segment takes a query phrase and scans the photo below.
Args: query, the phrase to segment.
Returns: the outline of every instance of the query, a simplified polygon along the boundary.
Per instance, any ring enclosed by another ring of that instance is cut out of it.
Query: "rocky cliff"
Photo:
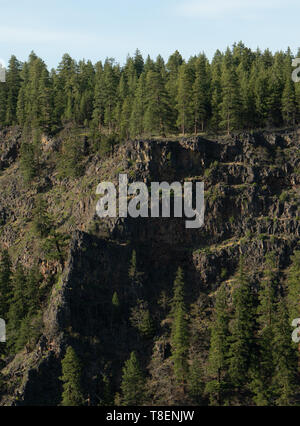
[[[128,320],[134,295],[128,279],[128,270],[133,250],[137,253],[137,267],[143,274],[143,284],[139,291],[138,297],[148,302],[155,323],[160,324],[163,309],[156,302],[163,290],[169,295],[178,265],[184,269],[187,299],[189,303],[194,303],[202,297],[204,309],[208,316],[212,308],[211,296],[222,282],[226,282],[229,289],[241,255],[245,255],[253,283],[261,277],[264,257],[270,251],[276,252],[282,281],[290,262],[290,256],[299,245],[300,227],[300,130],[292,130],[246,134],[207,138],[199,137],[171,140],[148,140],[127,142],[114,149],[113,153],[104,157],[89,152],[89,138],[82,136],[86,144],[86,154],[83,161],[85,172],[80,179],[58,179],[55,167],[55,157],[64,136],[60,135],[52,140],[45,138],[42,143],[43,171],[31,186],[24,186],[19,163],[19,141],[22,133],[16,129],[0,133],[0,245],[9,249],[15,262],[20,261],[28,266],[35,260],[45,277],[55,275],[55,282],[48,285],[48,297],[43,307],[43,330],[35,346],[29,348],[9,359],[2,373],[8,385],[1,401],[1,405],[56,405],[60,402],[61,386],[61,360],[68,345],[72,344],[84,362],[84,386],[93,403],[97,404],[103,390],[103,374],[111,375],[113,391],[117,390],[122,366],[132,350],[138,351],[144,367],[148,365],[153,347],[153,340],[142,340]],[[102,181],[117,181],[121,172],[128,174],[130,181],[141,181],[148,183],[155,181],[203,181],[205,185],[205,225],[199,229],[186,230],[184,219],[176,218],[100,219],[95,215],[97,185]],[[58,262],[45,260],[39,243],[29,231],[34,199],[38,193],[43,193],[51,212],[55,216],[57,229],[71,236],[63,265]],[[122,313],[117,327],[112,318],[111,302],[114,291],[119,295]],[[157,342],[162,333],[157,328]]]

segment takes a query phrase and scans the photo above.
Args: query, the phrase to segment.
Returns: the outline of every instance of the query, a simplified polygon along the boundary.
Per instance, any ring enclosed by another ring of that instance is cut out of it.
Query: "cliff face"
[[[2,405],[58,404],[60,400],[60,363],[67,345],[72,344],[84,362],[84,386],[95,404],[102,391],[102,378],[104,374],[112,375],[112,388],[117,389],[122,366],[132,350],[137,350],[144,366],[148,366],[154,341],[141,339],[128,321],[133,299],[137,297],[147,301],[156,323],[160,322],[162,308],[156,303],[163,290],[170,294],[176,271],[179,265],[184,269],[188,303],[193,303],[202,295],[206,311],[211,311],[210,296],[224,280],[229,288],[241,254],[245,255],[253,283],[261,276],[264,255],[272,250],[277,254],[282,279],[290,262],[290,257],[299,244],[300,192],[300,131],[248,134],[216,139],[193,138],[174,141],[158,140],[128,142],[116,149],[112,156],[104,160],[90,155],[85,159],[85,176],[80,180],[58,181],[52,166],[47,166],[47,176],[42,177],[38,185],[42,187],[51,209],[60,216],[58,227],[73,235],[63,271],[56,262],[44,264],[42,255],[37,254],[40,265],[46,275],[59,272],[59,280],[49,289],[50,296],[43,313],[44,328],[43,333],[33,350],[21,353],[9,362],[3,371],[4,378],[11,384],[2,399]],[[205,181],[205,225],[199,229],[185,229],[185,219],[165,218],[100,220],[95,214],[97,184],[105,180],[117,181],[120,172],[128,173],[131,180],[149,183],[153,181]],[[16,257],[29,264],[33,250],[38,253],[33,241],[25,239],[23,221],[31,216],[32,198],[39,191],[39,187],[24,189],[18,170],[18,135],[2,135],[3,143],[0,159],[0,203],[1,245],[7,247],[16,247]],[[137,268],[143,273],[142,286],[137,290],[132,289],[128,277],[128,270],[133,250],[137,252]],[[117,327],[113,317],[111,300],[115,291],[120,296],[121,312]],[[48,140],[43,149],[45,160],[55,151],[55,143]],[[59,189],[63,195],[57,200],[54,196]]]

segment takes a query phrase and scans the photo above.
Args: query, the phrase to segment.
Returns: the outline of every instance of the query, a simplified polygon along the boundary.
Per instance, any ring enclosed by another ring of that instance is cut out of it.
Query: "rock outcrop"
[[[242,134],[224,138],[207,139],[199,137],[180,140],[156,140],[128,142],[118,148],[110,159],[109,172],[104,171],[98,158],[90,158],[86,163],[86,176],[91,176],[86,194],[80,194],[81,201],[73,201],[72,210],[75,220],[69,230],[73,231],[67,262],[58,282],[52,288],[48,304],[44,311],[44,332],[33,351],[18,354],[3,370],[4,377],[12,381],[1,405],[35,405],[40,404],[55,405],[59,403],[61,384],[59,380],[61,359],[68,344],[72,344],[85,361],[84,381],[91,394],[99,393],[99,378],[104,371],[114,369],[118,379],[124,361],[132,350],[138,350],[147,364],[152,349],[150,344],[140,342],[135,332],[126,321],[121,321],[118,330],[114,329],[111,320],[111,301],[113,293],[117,292],[121,301],[124,319],[130,314],[132,289],[128,281],[128,269],[133,249],[137,252],[139,269],[143,272],[143,286],[140,297],[148,301],[156,316],[158,297],[163,290],[170,291],[176,270],[180,265],[184,269],[188,300],[192,302],[202,293],[208,296],[224,281],[230,284],[241,255],[245,255],[246,263],[250,266],[253,282],[261,276],[264,255],[270,251],[276,252],[283,275],[289,264],[291,254],[299,246],[300,228],[300,131],[285,131],[274,133]],[[130,180],[146,182],[205,181],[205,224],[201,229],[186,230],[184,218],[99,219],[95,215],[96,197],[96,183],[109,178],[117,180],[116,170],[128,174]],[[12,225],[19,215],[12,205],[19,205],[15,197],[10,206],[0,197],[0,225],[2,229],[1,240],[4,245],[17,244],[18,233]],[[17,136],[15,142],[6,144],[0,153],[0,168],[3,180],[16,160]],[[48,175],[52,188],[58,184],[54,176]],[[15,185],[17,197],[20,191],[18,178],[10,185]],[[68,190],[75,190],[76,184],[69,184]],[[27,214],[22,203],[19,208]],[[27,199],[27,209],[31,208]],[[53,202],[49,196],[49,205]]]

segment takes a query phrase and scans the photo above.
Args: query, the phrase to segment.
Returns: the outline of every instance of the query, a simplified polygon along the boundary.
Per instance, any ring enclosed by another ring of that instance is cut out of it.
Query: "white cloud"
[[[181,16],[196,18],[200,17],[207,18],[217,18],[229,15],[241,15],[245,17],[265,11],[271,11],[275,9],[285,8],[289,6],[297,5],[296,0],[183,0],[178,4],[176,12]]]

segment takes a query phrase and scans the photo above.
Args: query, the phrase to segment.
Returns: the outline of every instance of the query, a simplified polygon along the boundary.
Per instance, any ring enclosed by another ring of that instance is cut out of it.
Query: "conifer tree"
[[[256,118],[255,111],[255,102],[253,82],[256,80],[251,79],[251,65],[249,64],[245,70],[245,66],[242,61],[237,68],[237,74],[240,84],[240,102],[241,106],[240,119],[240,127],[248,129],[255,127],[255,122]]]
[[[27,311],[27,302],[25,297],[26,281],[26,275],[23,267],[19,264],[16,268],[16,270],[12,277],[13,287],[13,293],[9,307],[9,310],[7,315],[8,319],[8,324],[7,328],[8,340],[7,340],[9,349],[14,352],[19,349],[16,345],[21,325],[21,322],[25,316]]]
[[[7,316],[9,309],[9,303],[12,296],[12,284],[11,280],[12,276],[11,267],[11,262],[10,257],[7,250],[3,250],[1,253],[0,262],[0,317],[5,320],[7,320]]]
[[[117,95],[118,79],[117,70],[114,64],[114,60],[110,59],[111,60],[107,59],[104,64],[103,73],[103,88],[104,102],[105,100],[104,107],[104,124],[107,125],[108,129],[111,134],[114,128],[114,110],[116,105],[117,99]]]
[[[203,369],[201,364],[201,360],[196,357],[194,357],[190,366],[189,365],[189,370],[187,383],[189,396],[194,404],[199,405],[203,405],[204,398],[203,393],[204,395],[204,374]]]
[[[21,69],[21,65],[17,58],[13,55],[10,59],[7,72],[6,73],[7,97],[6,108],[6,117],[5,121],[7,125],[16,124],[17,120],[17,105],[19,92],[21,85],[21,74],[20,76]]]
[[[190,66],[186,64],[182,64],[179,69],[178,82],[178,90],[176,99],[177,103],[176,109],[177,107],[178,115],[177,124],[181,131],[183,135],[189,130],[190,132],[193,121],[193,112],[191,98],[192,100],[194,78],[192,70]]]
[[[189,344],[187,313],[184,298],[184,287],[183,272],[181,268],[178,268],[174,284],[174,290],[171,308],[172,321],[171,338],[171,346],[174,371],[175,376],[178,382],[182,384],[186,381],[188,370],[188,365],[187,361]]]
[[[294,399],[295,395],[299,389],[299,380],[298,383],[298,390],[296,387],[298,372],[298,361],[296,352],[292,345],[293,343],[291,339],[291,330],[286,303],[284,299],[281,299],[278,304],[276,319],[274,330],[274,338],[272,344],[275,371],[273,377],[273,388],[275,403],[276,405],[283,406],[294,405]]]
[[[255,315],[255,308],[253,291],[250,284],[245,268],[243,259],[241,259],[236,282],[237,282],[233,297],[235,311],[233,321],[229,352],[229,373],[232,384],[241,390],[247,383],[252,370],[256,366],[257,348],[255,338],[257,325]]]
[[[224,401],[224,395],[226,395],[226,387],[228,387],[228,360],[229,338],[229,320],[226,289],[222,285],[217,294],[215,309],[215,316],[212,327],[211,333],[208,370],[212,380],[206,384],[206,391],[210,396],[210,401],[213,406],[216,403],[221,406]]]
[[[210,85],[207,67],[207,60],[204,54],[198,57],[196,65],[196,71],[195,80],[193,86],[193,93],[192,100],[194,119],[194,131],[196,135],[199,130],[204,131],[205,124],[208,119],[209,115],[209,87]]]
[[[220,113],[220,107],[222,100],[221,74],[222,58],[222,53],[218,50],[215,54],[211,66],[211,75],[212,75],[210,91],[211,101],[211,116],[210,125],[213,130],[217,131],[220,127],[221,118]]]
[[[139,78],[142,73],[144,69],[144,60],[142,55],[139,49],[136,49],[134,57],[134,65],[137,77]]]
[[[101,128],[104,124],[104,112],[105,108],[104,89],[103,66],[101,61],[96,63],[95,68],[95,85],[94,92],[93,115],[93,120],[99,131]]]
[[[124,101],[122,108],[120,120],[120,136],[125,139],[129,139],[130,124],[131,110],[132,112],[131,100],[128,96]]]
[[[19,125],[24,126],[26,122],[26,93],[25,95],[26,88],[27,84],[28,86],[29,76],[29,66],[27,62],[26,61],[23,65],[20,75],[21,79],[21,85],[18,96],[17,105],[17,111],[16,111],[18,123]]]
[[[149,338],[153,337],[154,333],[154,326],[148,306],[148,303],[142,300],[138,300],[136,306],[131,310],[131,314],[130,321],[132,325],[138,329],[142,337]]]
[[[137,89],[133,100],[132,111],[129,124],[130,128],[130,136],[134,137],[143,135],[144,131],[144,117],[146,106],[145,96],[146,90],[146,76],[144,72],[143,72],[140,77],[137,85]]]
[[[296,249],[291,259],[292,262],[288,272],[287,287],[287,291],[288,293],[287,298],[289,311],[290,321],[300,317],[300,306],[299,302],[300,296],[299,298],[300,292],[300,251]]]
[[[240,100],[239,87],[237,75],[235,70],[232,64],[226,65],[225,60],[222,67],[221,81],[222,91],[222,101],[220,106],[221,108],[220,112],[222,120],[221,125],[226,129],[228,134],[232,130],[238,128],[240,124]]]
[[[129,406],[137,406],[142,405],[144,400],[145,394],[145,380],[142,372],[139,365],[135,352],[132,352],[130,356],[129,360],[126,361],[123,369],[123,373],[121,385],[122,395],[122,405]]]
[[[262,280],[258,298],[259,298],[259,305],[257,310],[259,327],[258,332],[258,337],[257,341],[259,349],[259,357],[257,365],[255,369],[252,373],[252,378],[251,389],[254,394],[254,400],[257,405],[268,405],[272,404],[272,385],[271,381],[274,373],[274,362],[273,357],[272,344],[274,337],[274,325],[276,317],[276,292],[278,284],[277,283],[277,271],[275,254],[271,251],[266,257],[264,268],[264,275]]]
[[[39,296],[39,286],[42,279],[42,275],[37,267],[33,267],[27,271],[26,278],[26,285],[24,291],[24,297],[26,305],[26,312],[30,318],[35,315],[38,311],[40,306],[39,301],[40,303]]]
[[[159,72],[150,70],[146,76],[146,108],[144,118],[144,125],[145,131],[151,134],[165,135],[170,127],[170,119],[169,102],[167,93],[165,87],[164,81],[162,76]]]
[[[84,397],[82,391],[81,384],[81,380],[82,370],[81,363],[78,357],[73,348],[70,345],[67,349],[65,356],[62,361],[62,375],[60,379],[63,383],[63,388],[62,399],[61,406],[80,406],[84,405]]]
[[[171,109],[171,119],[173,123],[177,123],[177,111],[176,106],[177,102],[176,100],[178,93],[178,76],[180,67],[183,63],[183,59],[180,53],[176,50],[169,58],[167,65],[167,72],[168,72],[167,76],[166,89],[168,93],[170,109]]]
[[[99,406],[110,406],[114,405],[114,399],[111,387],[111,382],[110,377],[109,377],[105,374],[104,374],[102,379],[103,387],[102,395]]]
[[[30,131],[30,127],[27,127],[28,131],[28,135],[26,138],[26,128],[24,131],[25,136],[21,144],[20,155],[20,167],[25,183],[28,184],[39,174],[41,163],[40,159],[41,155],[40,148],[40,134],[37,128],[36,130]]]
[[[38,123],[40,128],[47,132],[51,132],[51,127],[53,123],[52,119],[53,107],[52,90],[51,83],[48,71],[45,68],[41,73],[41,75],[38,84],[39,84],[38,93],[38,98],[40,110]]]
[[[284,86],[285,82],[284,73],[285,63],[283,52],[279,52],[274,55],[274,62],[272,66],[268,71],[269,78],[268,79],[268,88],[269,94],[268,105],[269,111],[270,121],[273,126],[277,126],[282,125],[282,118],[283,120],[282,111],[282,99]]]
[[[6,111],[7,93],[7,86],[5,83],[1,82],[0,83],[0,122],[2,126],[6,124]]]
[[[112,300],[112,303],[115,308],[119,308],[120,304],[117,292],[114,292]]]
[[[140,294],[142,286],[142,278],[144,274],[142,272],[138,271],[137,264],[136,252],[137,251],[133,250],[128,273],[129,281],[130,279],[131,290],[134,297],[138,297]]]
[[[251,77],[254,81],[255,108],[257,117],[257,121],[256,125],[262,127],[266,126],[270,119],[270,108],[269,110],[270,102],[269,79],[269,75],[270,71],[264,68],[262,61],[259,61],[253,65],[252,75]]]
[[[61,61],[58,66],[57,70],[57,74],[54,83],[54,109],[56,117],[63,121],[70,121],[74,118],[74,114],[75,94],[74,85],[76,78],[77,66],[76,61],[71,58],[69,54],[64,54]]]
[[[95,72],[93,64],[89,61],[85,62],[86,61],[79,61],[78,68],[78,72],[77,89],[75,105],[75,116],[76,122],[86,125],[91,121],[93,112],[94,87],[95,85]]]
[[[64,178],[66,177],[77,178],[81,176],[83,172],[82,162],[83,156],[83,147],[82,140],[76,138],[68,137],[64,142],[62,146],[62,151],[58,161],[58,169],[59,177]]]
[[[35,207],[33,211],[33,219],[32,224],[34,232],[41,238],[43,238],[47,237],[51,229],[52,224],[49,216],[47,210],[47,203],[40,194],[36,198],[35,203]]]
[[[293,125],[295,124],[295,120],[297,109],[296,103],[295,88],[294,83],[292,80],[290,74],[286,79],[286,80],[282,96],[282,113],[284,120],[287,125]]]
[[[34,128],[40,128],[43,122],[47,128],[48,127],[51,114],[50,93],[50,87],[47,91],[47,87],[51,83],[47,82],[48,76],[48,72],[45,63],[32,52],[30,53],[28,63],[24,65],[21,75],[22,83],[18,98],[17,113],[18,120],[21,125],[26,124]]]

